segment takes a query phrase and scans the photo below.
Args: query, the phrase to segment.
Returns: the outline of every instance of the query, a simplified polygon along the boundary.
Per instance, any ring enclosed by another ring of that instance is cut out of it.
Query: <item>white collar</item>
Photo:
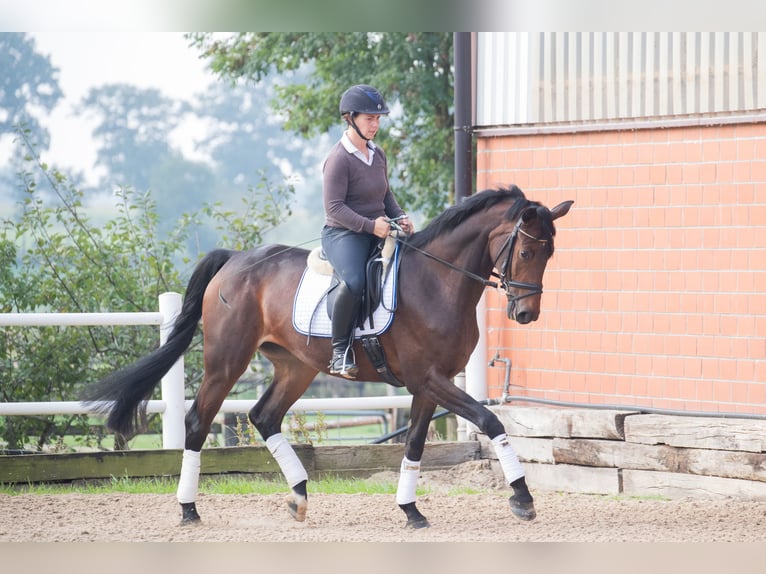
[[[344,130],[340,141],[348,153],[363,155],[361,153],[351,141]],[[367,147],[374,153],[376,148],[376,144],[372,141],[367,141]]]

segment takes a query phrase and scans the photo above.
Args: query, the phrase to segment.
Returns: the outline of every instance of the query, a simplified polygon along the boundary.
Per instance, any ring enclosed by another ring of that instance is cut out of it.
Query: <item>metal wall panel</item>
[[[766,33],[750,32],[530,32],[483,33],[477,35],[477,125],[482,126],[520,125],[680,116],[696,114],[752,111],[766,108]]]

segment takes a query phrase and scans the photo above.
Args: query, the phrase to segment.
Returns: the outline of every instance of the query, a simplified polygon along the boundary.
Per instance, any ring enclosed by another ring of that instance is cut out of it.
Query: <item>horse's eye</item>
[[[525,260],[531,259],[533,255],[534,254],[530,251],[526,250],[521,250],[520,253],[520,257]]]

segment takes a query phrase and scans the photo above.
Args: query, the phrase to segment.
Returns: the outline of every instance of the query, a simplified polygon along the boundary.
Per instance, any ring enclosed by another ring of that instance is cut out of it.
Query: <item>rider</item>
[[[340,102],[340,114],[347,124],[341,140],[330,150],[323,167],[323,198],[326,219],[322,232],[322,249],[340,279],[332,311],[332,356],[329,366],[330,373],[354,380],[358,371],[351,350],[356,320],[358,316],[365,286],[365,263],[374,246],[391,232],[388,218],[400,218],[397,223],[407,235],[413,232],[413,226],[397,202],[389,186],[386,157],[382,149],[372,142],[378,130],[381,116],[390,112],[378,90],[368,85],[353,85],[343,93]]]

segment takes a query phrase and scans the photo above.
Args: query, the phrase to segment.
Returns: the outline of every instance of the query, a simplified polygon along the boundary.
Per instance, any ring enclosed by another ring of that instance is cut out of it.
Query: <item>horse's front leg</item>
[[[430,421],[436,409],[436,403],[415,394],[412,401],[410,420],[410,425],[406,436],[405,451],[400,470],[400,474],[396,496],[397,503],[404,512],[407,518],[406,527],[416,529],[424,528],[430,526],[429,522],[416,507],[416,491],[420,470],[422,457]]]
[[[525,480],[525,474],[517,455],[504,431],[491,440],[500,464],[506,478],[515,493],[508,499],[512,513],[518,518],[525,521],[532,521],[536,516],[533,499]]]
[[[512,513],[518,518],[525,521],[533,520],[536,516],[533,499],[525,480],[525,472],[511,443],[500,420],[493,412],[451,383],[434,387],[432,394],[439,404],[455,414],[469,421],[475,425],[490,439],[507,482],[515,492],[509,499]]]

